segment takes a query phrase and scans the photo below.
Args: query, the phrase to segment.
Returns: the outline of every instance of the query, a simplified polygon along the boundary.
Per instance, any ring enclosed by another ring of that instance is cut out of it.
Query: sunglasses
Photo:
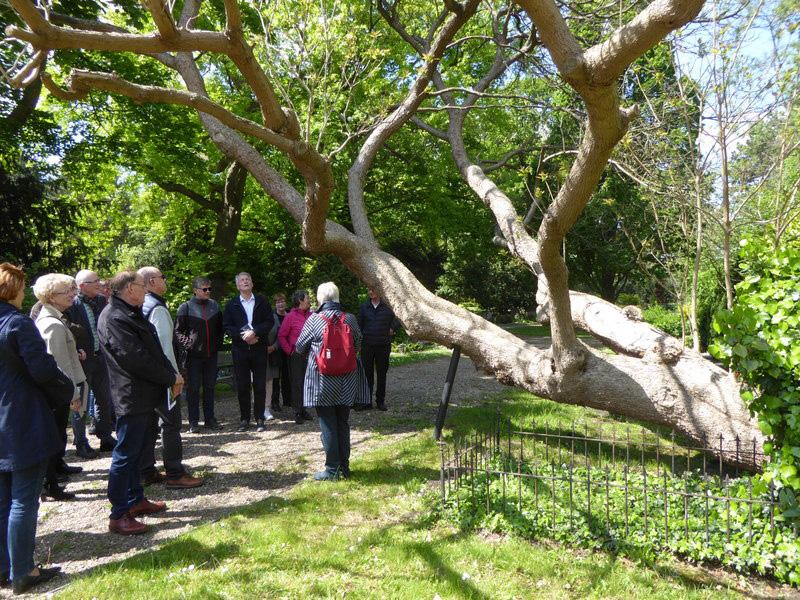
[[[212,288],[210,287],[204,287],[200,288],[197,288],[195,289],[200,290],[207,293],[212,291]]]

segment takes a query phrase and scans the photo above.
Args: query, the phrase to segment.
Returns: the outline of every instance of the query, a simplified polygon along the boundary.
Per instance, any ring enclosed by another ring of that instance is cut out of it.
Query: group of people
[[[143,486],[161,481],[170,489],[187,489],[203,485],[183,464],[181,396],[187,402],[189,433],[200,433],[200,399],[202,389],[203,427],[213,431],[222,429],[214,411],[218,358],[225,334],[230,338],[235,385],[239,406],[239,431],[248,431],[252,420],[259,432],[283,410],[291,407],[295,424],[313,420],[307,409],[316,409],[325,456],[325,468],[313,476],[317,481],[350,477],[350,410],[371,409],[373,390],[377,408],[386,411],[385,391],[391,340],[400,323],[373,288],[357,316],[343,311],[335,283],[323,283],[317,290],[318,309],[312,313],[310,296],[304,289],[293,293],[289,311],[284,294],[274,295],[275,310],[265,297],[254,293],[252,276],[243,272],[235,276],[237,294],[220,309],[207,276],[192,280],[193,297],[178,308],[175,323],[165,301],[167,278],[156,266],[118,273],[108,281],[108,294],[96,272],[82,269],[75,277],[53,273],[38,278],[32,288],[38,301],[29,318],[20,311],[24,296],[24,272],[7,262],[0,265],[0,442],[0,584],[20,593],[57,575],[59,569],[33,565],[33,548],[39,499],[70,500],[76,497],[60,485],[82,468],[65,463],[67,425],[71,424],[77,456],[95,458],[87,433],[99,438],[99,452],[112,451],[107,492],[112,506],[108,531],[124,535],[144,533],[149,528],[137,518],[167,510],[166,503],[146,499]],[[160,432],[165,473],[156,468],[155,445]],[[347,354],[348,366],[330,367],[331,355]],[[91,414],[91,427],[86,431],[86,412]]]

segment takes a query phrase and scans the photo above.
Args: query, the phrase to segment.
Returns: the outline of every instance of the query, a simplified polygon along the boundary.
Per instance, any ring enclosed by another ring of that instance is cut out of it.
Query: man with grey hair
[[[253,294],[253,282],[249,273],[242,272],[237,275],[235,280],[239,294],[227,302],[223,314],[223,324],[226,334],[232,339],[232,357],[240,410],[240,423],[238,431],[247,431],[251,415],[250,400],[252,383],[254,417],[257,421],[257,431],[265,431],[267,371],[268,362],[267,349],[267,339],[275,321],[270,304],[264,296]]]
[[[124,535],[139,534],[147,531],[147,526],[136,520],[137,516],[157,513],[166,510],[165,502],[152,502],[146,499],[140,477],[140,462],[154,410],[165,402],[169,388],[174,397],[181,393],[183,380],[164,353],[154,327],[144,316],[141,309],[147,291],[142,276],[134,271],[121,271],[110,280],[112,295],[108,306],[101,314],[98,323],[100,346],[107,363],[117,420],[117,443],[113,452],[108,482],[108,497],[112,507],[109,523],[109,531]]]
[[[101,353],[97,327],[99,316],[106,304],[106,299],[100,292],[100,280],[96,272],[89,270],[81,270],[74,276],[80,292],[76,297],[73,304],[65,313],[70,321],[81,326],[89,334],[78,340],[78,350],[83,350],[87,356],[82,365],[89,387],[93,393],[94,399],[95,413],[92,417],[94,433],[100,440],[100,452],[112,452],[116,442],[112,434],[115,428],[115,418],[108,377],[107,366]]]
[[[191,476],[182,462],[181,411],[179,397],[170,397],[152,412],[147,436],[140,463],[142,477],[144,484],[165,482],[167,489],[185,489],[199,487],[203,483],[202,479]],[[167,288],[167,279],[158,268],[150,266],[139,268],[138,273],[142,278],[146,289],[146,293],[142,307],[142,314],[155,328],[162,350],[176,373],[180,372],[175,356],[174,347],[174,324],[163,295]],[[159,424],[161,431],[163,461],[166,472],[166,477],[159,472],[155,464],[155,446],[158,435]]]

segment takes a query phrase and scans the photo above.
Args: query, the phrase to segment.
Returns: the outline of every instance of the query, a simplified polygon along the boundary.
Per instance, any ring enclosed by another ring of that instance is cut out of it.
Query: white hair
[[[238,285],[239,278],[243,276],[246,276],[252,280],[252,276],[247,272],[239,272],[235,277],[235,283],[237,283]]]
[[[162,273],[158,268],[151,266],[147,266],[140,268],[137,272],[143,279],[146,285],[151,278],[159,277]]]
[[[328,301],[339,302],[340,296],[338,287],[332,282],[326,282],[319,285],[317,289],[317,300],[320,305]]]
[[[97,274],[93,271],[85,269],[79,271],[75,276],[75,280],[78,286],[83,284],[94,276],[94,278],[97,278]]]
[[[69,289],[75,287],[75,279],[69,275],[58,273],[49,273],[38,278],[33,286],[33,293],[40,302],[45,303],[49,303],[54,295],[66,288]]]

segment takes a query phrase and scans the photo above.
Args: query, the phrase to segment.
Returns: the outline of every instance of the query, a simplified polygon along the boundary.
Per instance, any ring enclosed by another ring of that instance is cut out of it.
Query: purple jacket
[[[278,333],[278,339],[281,347],[287,355],[291,355],[295,348],[295,344],[311,311],[309,310],[304,311],[296,307],[291,309],[284,318]]]

